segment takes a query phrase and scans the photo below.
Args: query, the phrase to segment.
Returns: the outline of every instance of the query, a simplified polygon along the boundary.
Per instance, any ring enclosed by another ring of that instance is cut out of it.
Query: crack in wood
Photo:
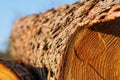
[[[105,79],[94,67],[90,64],[86,62],[85,62],[81,59],[79,57],[75,48],[74,47],[74,52],[76,57],[82,62],[87,64],[96,72],[98,76],[101,76],[99,77],[103,80],[105,80]]]
[[[83,59],[80,59],[75,48],[74,49],[74,53],[78,60],[80,60],[81,62],[85,62],[81,60]]]
[[[95,69],[92,65],[88,63],[89,66],[96,72],[98,76],[100,76],[101,79],[104,80],[106,79]]]

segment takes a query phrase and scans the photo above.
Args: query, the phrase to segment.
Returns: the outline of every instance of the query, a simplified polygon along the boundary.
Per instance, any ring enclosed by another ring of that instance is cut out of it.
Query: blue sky
[[[0,0],[0,51],[3,51],[4,52],[7,48],[9,42],[9,38],[11,31],[13,25],[16,20],[22,17],[27,15],[34,14],[38,13],[45,12],[45,11],[58,6],[65,4],[70,4],[75,2],[78,0]]]

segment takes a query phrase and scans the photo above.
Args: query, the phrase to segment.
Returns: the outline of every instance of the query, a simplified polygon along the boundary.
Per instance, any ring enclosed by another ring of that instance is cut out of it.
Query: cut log
[[[19,63],[14,62],[10,61],[12,62],[8,61],[5,61],[0,59],[0,80],[35,80],[35,79],[31,73],[26,67]]]
[[[17,22],[13,29],[11,37],[11,48],[15,53],[16,55],[21,56],[21,58],[25,63],[33,66],[42,68],[43,72],[45,72],[48,80],[119,80],[120,78],[120,44],[120,0],[86,0],[82,2],[77,2],[71,5],[67,5],[61,6],[55,9],[50,10],[45,13],[36,15],[28,16],[27,18],[21,19]],[[33,17],[35,18],[30,18]]]

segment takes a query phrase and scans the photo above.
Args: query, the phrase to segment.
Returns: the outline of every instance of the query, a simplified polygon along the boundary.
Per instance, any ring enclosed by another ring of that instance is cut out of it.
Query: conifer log
[[[44,13],[35,15],[28,16],[17,21],[13,29],[11,37],[11,48],[15,53],[17,56],[21,56],[21,58],[25,63],[34,66],[32,67],[37,67],[42,68],[43,72],[47,75],[47,79],[50,80],[119,80],[120,78],[120,23],[120,0],[85,0],[82,2],[77,2],[73,4],[69,5],[64,5],[59,7],[55,9],[50,10]]]
[[[29,70],[24,66],[22,64],[11,61],[7,61],[3,60],[0,59],[0,80],[35,80],[35,79]]]

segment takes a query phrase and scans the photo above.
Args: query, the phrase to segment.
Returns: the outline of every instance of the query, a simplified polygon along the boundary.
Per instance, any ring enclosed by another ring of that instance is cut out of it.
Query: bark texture
[[[120,59],[119,60],[120,52],[120,0],[85,0],[82,2],[77,2],[73,4],[69,5],[64,5],[41,14],[33,15],[28,16],[17,21],[13,29],[10,42],[12,51],[14,51],[16,55],[21,56],[22,60],[27,64],[29,64],[35,67],[37,67],[42,68],[43,72],[47,75],[47,79],[50,80],[119,80],[120,78],[120,69],[119,65]]]

